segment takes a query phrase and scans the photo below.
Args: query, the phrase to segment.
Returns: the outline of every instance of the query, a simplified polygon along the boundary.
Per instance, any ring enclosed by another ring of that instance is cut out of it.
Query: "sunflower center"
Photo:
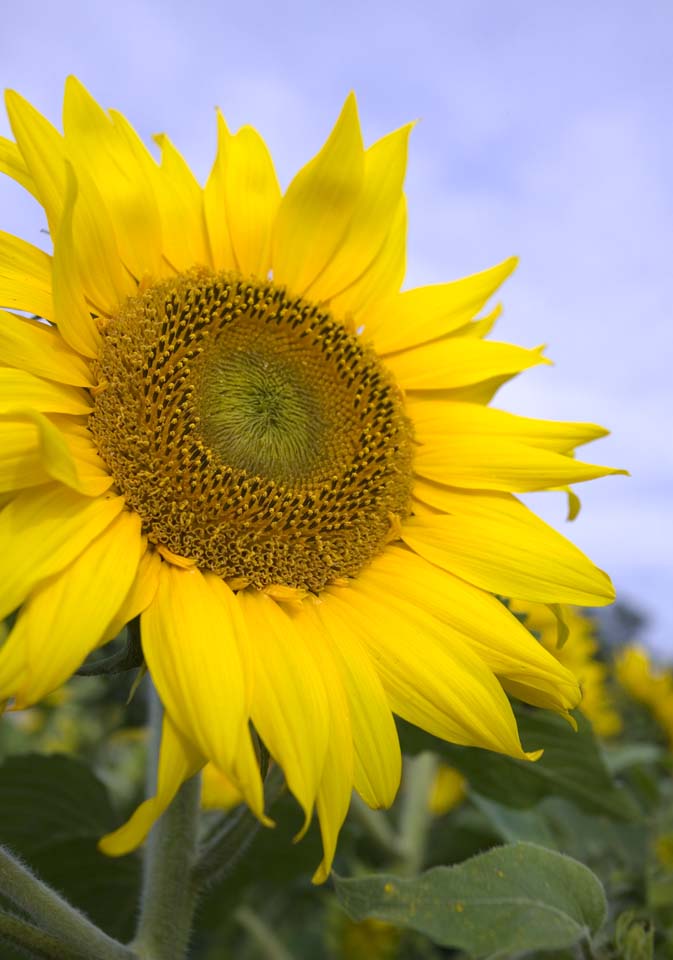
[[[409,512],[413,436],[396,386],[376,357],[327,312],[265,281],[245,280],[236,274],[193,272],[157,284],[127,302],[105,330],[98,372],[102,384],[89,422],[97,446],[128,503],[140,514],[148,540],[225,578],[260,588],[279,584],[317,591],[340,577],[353,576],[381,550],[390,533],[391,520]]]

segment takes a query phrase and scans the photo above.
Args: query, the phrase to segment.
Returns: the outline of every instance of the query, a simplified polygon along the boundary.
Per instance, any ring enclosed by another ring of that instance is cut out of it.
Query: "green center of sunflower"
[[[245,280],[236,274],[191,272],[157,284],[127,303],[105,329],[98,371],[101,385],[90,422],[96,445],[130,506],[140,515],[149,541],[222,577],[260,588],[277,584],[316,591],[339,578],[353,576],[381,550],[390,534],[391,522],[409,511],[413,437],[397,387],[376,357],[327,312],[265,281]]]

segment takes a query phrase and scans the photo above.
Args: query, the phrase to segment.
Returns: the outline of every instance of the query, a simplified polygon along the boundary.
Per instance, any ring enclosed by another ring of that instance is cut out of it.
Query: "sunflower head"
[[[521,502],[516,493],[561,488],[616,471],[577,460],[574,448],[606,433],[595,425],[518,417],[488,405],[502,382],[545,360],[540,351],[487,339],[501,308],[480,312],[516,266],[514,258],[462,280],[401,291],[405,266],[406,212],[403,184],[410,125],[364,148],[354,96],[349,96],[325,145],[282,191],[264,140],[249,126],[233,134],[218,113],[218,153],[204,187],[166,135],[157,137],[157,160],[121,114],[102,109],[73,77],[66,84],[62,133],[13,91],[6,96],[14,140],[0,139],[0,166],[42,204],[50,238],[50,251],[3,232],[0,237],[0,612],[19,614],[0,651],[0,697],[18,707],[34,703],[64,682],[90,653],[140,617],[143,656],[165,709],[157,792],[102,847],[115,855],[137,846],[183,782],[207,763],[267,823],[254,736],[261,739],[308,819],[317,809],[326,853],[315,879],[326,878],[353,788],[374,808],[391,804],[402,768],[393,712],[444,739],[526,758],[507,695],[566,714],[580,699],[578,680],[501,604],[499,597],[543,604],[603,605],[614,597],[608,577]]]

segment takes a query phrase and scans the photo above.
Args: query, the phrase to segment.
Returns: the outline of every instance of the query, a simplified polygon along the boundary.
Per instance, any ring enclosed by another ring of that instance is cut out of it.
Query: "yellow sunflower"
[[[327,876],[353,787],[371,807],[389,806],[399,785],[400,755],[393,712],[447,740],[525,758],[506,693],[564,713],[580,700],[576,679],[509,613],[496,594],[548,603],[606,604],[614,598],[609,578],[518,500],[513,493],[553,488],[615,472],[574,460],[574,447],[605,434],[599,426],[521,418],[486,406],[501,383],[544,360],[540,351],[484,340],[499,311],[474,319],[515,266],[513,259],[467,279],[400,292],[405,266],[406,214],[403,185],[410,125],[364,149],[354,96],[349,96],[325,145],[281,192],[265,142],[250,126],[232,134],[219,114],[217,159],[203,189],[167,136],[158,136],[158,164],[120,113],[105,112],[72,77],[66,85],[62,134],[14,91],[5,100],[15,141],[0,140],[0,166],[43,205],[53,248],[51,255],[12,235],[0,234],[0,331],[0,497],[0,617],[21,608],[0,654],[0,697],[21,709],[63,683],[91,652],[140,615],[144,657],[165,709],[157,792],[102,847],[119,855],[138,845],[183,782],[210,760],[264,819],[262,785],[250,726],[280,767],[307,820],[317,807],[325,849],[316,880]]]

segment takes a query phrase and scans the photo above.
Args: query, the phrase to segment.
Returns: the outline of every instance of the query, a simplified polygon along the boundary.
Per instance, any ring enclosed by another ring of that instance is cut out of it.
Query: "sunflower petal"
[[[281,193],[272,160],[265,143],[257,132],[251,127],[243,127],[236,135],[230,136],[226,149],[223,176],[223,196],[229,233],[236,266],[241,274],[267,278],[271,265],[271,243],[272,229],[281,198]]]
[[[548,652],[496,597],[433,565],[408,549],[390,545],[360,576],[360,581],[370,589],[378,589],[382,595],[394,595],[422,607],[442,622],[450,631],[447,638],[455,633],[473,649],[498,678],[516,680],[532,691],[541,691],[546,698],[545,706],[563,712],[578,706],[580,691],[575,677]]]
[[[14,236],[0,231],[0,305],[15,310],[25,311],[47,319],[53,319],[53,306],[51,290],[51,257],[38,248]]]
[[[332,133],[319,153],[298,173],[290,184],[281,202],[275,227],[272,258],[274,281],[288,287],[293,294],[302,295],[329,263],[345,236],[359,199],[364,175],[364,153],[355,97],[351,93],[346,101]]]
[[[40,581],[60,571],[70,563],[110,524],[124,507],[123,497],[90,500],[63,486],[48,490],[26,490],[13,499],[0,513],[0,617],[4,617],[18,607]],[[21,531],[21,536],[17,537],[16,530]]]
[[[7,367],[0,367],[0,414],[9,413],[18,408],[33,408],[41,412],[75,414],[87,414],[91,412],[92,404],[88,395],[82,390],[69,386],[51,382],[24,370]]]
[[[568,483],[576,483],[614,474],[625,474],[623,470],[585,463],[565,455],[516,442],[504,436],[484,436],[464,434],[445,436],[433,443],[426,443],[417,449],[414,460],[414,469],[422,477],[451,486],[470,489],[521,492],[544,490]]]
[[[147,609],[155,596],[159,581],[161,562],[159,554],[154,549],[145,549],[140,559],[136,575],[124,599],[109,624],[101,639],[101,646],[119,635],[124,627]]]
[[[512,496],[451,491],[444,488],[435,501],[452,515],[421,515],[408,519],[403,526],[402,539],[414,550],[430,562],[483,589],[499,595],[550,603],[563,602],[587,606],[602,606],[614,601],[614,591],[607,575],[592,564],[582,552]],[[435,496],[431,485],[417,485],[415,492],[418,497]]]
[[[310,649],[290,618],[277,603],[264,594],[242,591],[237,596],[251,634],[254,638],[254,691],[251,712],[253,722],[273,758],[283,769],[289,787],[305,813],[304,830],[308,825],[322,776],[329,737],[328,702],[323,681]]]
[[[518,262],[517,258],[510,258],[490,269],[450,283],[416,288],[389,299],[379,301],[363,314],[362,319],[365,329],[365,338],[372,341],[378,353],[386,355],[444,337],[474,317],[516,267]]]
[[[231,593],[223,582],[209,574],[204,576],[197,568],[181,569],[165,562],[161,567],[155,596],[141,616],[142,643],[146,661],[164,706],[183,732],[203,756],[213,761],[225,774],[231,770],[248,718],[248,687],[241,650],[247,642],[243,623]]]
[[[66,384],[82,387],[94,386],[94,378],[85,360],[68,346],[55,328],[35,320],[0,311],[0,354],[3,364],[25,370],[35,375]]]
[[[140,519],[137,515],[124,511],[63,570],[38,586],[22,609],[8,642],[18,642],[26,647],[26,676],[21,688],[14,691],[19,709],[31,705],[62,684],[98,644],[106,628],[127,594],[136,572],[141,550]],[[105,584],[104,592],[98,589],[101,582]]]
[[[8,176],[37,198],[37,189],[35,184],[16,143],[0,136],[0,172]]]
[[[426,390],[449,389],[466,386],[506,374],[514,374],[540,364],[550,364],[537,349],[528,349],[504,343],[463,338],[450,338],[387,357],[385,362],[402,388],[406,390]]]
[[[361,637],[374,661],[394,712],[432,734],[458,744],[478,746],[520,758],[524,757],[511,707],[499,683],[483,661],[454,635],[450,644],[445,642],[441,623],[414,605],[375,590],[370,593],[357,579],[351,588],[329,588],[338,603],[347,604],[360,622]]]
[[[461,434],[483,437],[507,437],[520,443],[561,453],[569,453],[576,447],[607,435],[609,431],[602,427],[589,423],[544,420],[519,416],[480,404],[459,402],[410,398],[406,404],[406,410],[414,425],[414,433],[419,443],[426,445],[442,443],[452,435]]]
[[[412,125],[410,124],[392,133],[378,141],[365,152],[362,188],[343,242],[325,268],[308,288],[306,294],[315,300],[322,301],[330,300],[363,277],[372,265],[382,248],[395,219],[402,194],[403,181],[406,169],[408,141]]]
[[[143,802],[124,825],[101,839],[98,845],[100,850],[108,856],[121,856],[132,851],[144,841],[156,821],[167,808],[184,782],[194,776],[206,761],[189,740],[183,736],[171,720],[168,714],[164,714],[158,772],[157,792],[155,796]]]
[[[209,265],[211,260],[207,237],[203,199],[203,192],[185,160],[166,135],[160,134],[153,137],[161,150],[161,167],[156,170],[154,187],[158,199],[161,218],[164,255],[174,269],[180,271],[199,265]]]

